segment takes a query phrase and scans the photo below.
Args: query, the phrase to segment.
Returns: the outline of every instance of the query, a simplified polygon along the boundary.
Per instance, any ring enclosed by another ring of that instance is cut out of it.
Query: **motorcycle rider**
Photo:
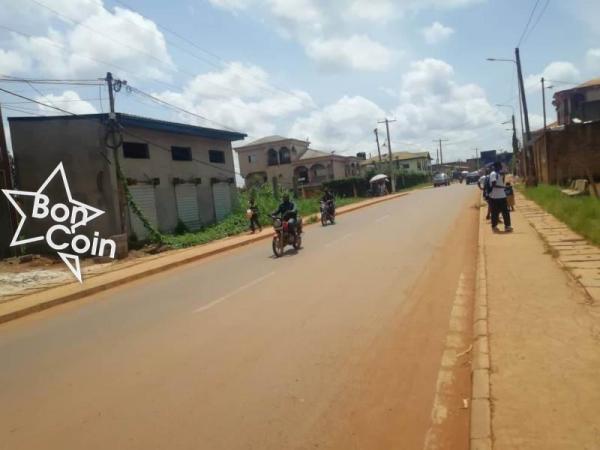
[[[328,188],[325,188],[323,196],[322,195],[321,200],[325,205],[326,207],[330,209],[331,216],[335,216],[335,198]]]
[[[271,215],[276,216],[281,216],[282,220],[288,221],[288,227],[289,231],[295,235],[297,232],[296,228],[297,218],[297,211],[296,206],[290,199],[289,194],[285,193],[282,198],[282,202],[279,206],[277,210]]]

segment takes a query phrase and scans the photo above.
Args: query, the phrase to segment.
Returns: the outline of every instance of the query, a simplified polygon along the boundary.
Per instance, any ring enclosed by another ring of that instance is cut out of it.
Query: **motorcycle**
[[[321,201],[320,206],[320,213],[322,226],[326,226],[329,221],[333,225],[335,222],[335,214],[332,203]]]
[[[288,245],[292,245],[296,251],[302,247],[302,219],[298,218],[296,225],[296,233],[293,233],[289,228],[289,221],[274,215],[272,217],[273,221],[274,235],[273,234],[272,246],[273,252],[276,257],[281,257],[284,252],[284,248]]]

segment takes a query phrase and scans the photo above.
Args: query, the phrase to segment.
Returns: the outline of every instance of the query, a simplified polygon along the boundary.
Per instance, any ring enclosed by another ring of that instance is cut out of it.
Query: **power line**
[[[517,47],[519,47],[527,31],[540,0],[536,0],[534,6],[531,11],[528,20],[522,33],[516,46]]]
[[[69,100],[53,100],[53,103],[68,103],[85,102],[101,100],[101,98],[83,98],[85,99]],[[15,101],[13,102],[3,102],[3,105],[19,105],[19,104],[23,105],[28,104],[33,102],[29,101]]]
[[[124,46],[147,56],[154,60],[167,66],[172,70],[177,70],[173,65],[173,64],[163,60],[150,53],[113,38],[95,29],[80,21],[67,16],[46,5],[42,3],[37,0],[29,0],[32,2],[48,10],[59,17],[69,21],[74,24],[78,25],[87,29],[101,36],[106,39],[110,40],[119,45]]]
[[[140,12],[124,2],[119,0],[114,0],[114,2],[123,6],[145,18],[155,23],[157,27],[171,34],[204,53],[217,60],[220,64],[214,62],[198,56],[194,53],[180,46],[165,38],[168,43],[174,47],[179,49],[207,64],[221,70],[223,65],[227,64],[227,61],[216,54],[198,45],[193,41],[166,27],[159,22],[146,16]],[[278,91],[284,94],[303,100],[298,94],[275,86],[266,86],[251,79],[247,80],[256,86],[260,89],[266,92],[268,91],[273,92]]]
[[[80,21],[67,16],[44,4],[36,0],[29,0],[32,2],[50,11],[57,16],[69,21],[74,24],[78,25],[87,29],[119,45],[124,46],[130,49],[146,56],[162,64],[171,71],[183,73],[193,78],[197,77],[197,73],[182,69],[176,67],[172,62],[166,61],[142,49],[130,45],[120,40],[118,40],[102,32],[95,29]],[[234,94],[238,93],[233,89],[218,85],[209,81],[205,81],[206,83],[214,86],[220,89],[224,89]],[[273,91],[273,89],[266,86],[255,83],[254,84],[263,90],[268,90]],[[287,95],[291,95],[298,98],[301,98],[295,94],[282,91]],[[213,63],[208,62],[213,66],[221,68]]]
[[[1,105],[3,110],[15,111],[16,112],[24,113],[36,116],[43,116],[42,114],[24,109],[14,107],[10,106],[6,106],[6,104],[2,103]]]
[[[88,59],[107,66],[112,67],[119,70],[126,74],[134,76],[137,75],[123,67],[113,63],[106,62],[90,56],[83,54],[73,53],[80,57]],[[22,32],[4,25],[0,25],[0,29],[8,31],[30,39],[34,39],[36,37],[27,33]],[[178,90],[180,89],[180,87],[168,82],[154,78],[153,81]],[[54,46],[62,49],[67,50],[64,45],[57,43],[51,39],[47,39],[47,43]]]
[[[523,40],[523,45],[531,35],[543,16],[550,2],[550,0],[546,0],[546,1],[542,9],[533,25]]]
[[[16,93],[2,88],[0,88],[0,91],[2,91],[6,93],[23,99],[28,100],[34,103],[50,108],[66,113],[70,115],[76,116],[77,114],[71,112],[48,104],[44,103]]]
[[[60,85],[92,86],[101,85],[105,84],[98,79],[78,80],[47,79],[43,79],[23,78],[0,74],[0,81],[7,82],[21,82],[29,84],[37,84]]]
[[[172,104],[132,86],[129,87],[133,93],[136,93],[150,99],[155,102],[167,107],[175,110],[201,119],[210,123],[214,123],[214,124],[224,128],[230,131],[239,132],[225,125],[210,119],[201,115],[187,110],[178,106]]]

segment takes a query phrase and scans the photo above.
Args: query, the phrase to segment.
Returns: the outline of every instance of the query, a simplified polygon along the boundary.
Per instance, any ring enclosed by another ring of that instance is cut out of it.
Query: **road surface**
[[[0,326],[0,450],[9,449],[144,449],[199,449],[218,450],[255,449],[378,449],[468,448],[468,412],[462,398],[469,398],[469,372],[470,316],[477,242],[477,191],[473,186],[456,185],[424,190],[339,217],[335,227],[307,226],[302,251],[275,260],[267,240],[148,278]]]

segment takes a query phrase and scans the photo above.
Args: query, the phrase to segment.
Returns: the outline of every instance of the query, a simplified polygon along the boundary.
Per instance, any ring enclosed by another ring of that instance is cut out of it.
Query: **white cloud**
[[[280,33],[300,43],[308,56],[316,61],[318,65],[329,70],[382,70],[390,67],[393,59],[391,55],[404,53],[401,49],[389,48],[373,38],[373,27],[380,27],[393,20],[425,10],[434,9],[444,10],[467,7],[480,3],[486,0],[335,0],[330,1],[308,0],[209,0],[214,6],[228,9],[235,13],[241,10],[251,10],[266,21],[271,21]],[[452,33],[451,29],[440,24],[434,24],[429,36],[437,42],[446,38]],[[366,62],[368,52],[373,52],[372,57],[373,63]]]
[[[245,132],[255,137],[274,133],[277,121],[301,111],[312,109],[314,105],[312,98],[306,92],[300,91],[284,92],[271,84],[267,73],[261,67],[232,62],[222,70],[199,75],[186,84],[181,92],[166,91],[155,95],[164,100],[201,116],[208,117],[214,122],[207,122],[199,118],[185,114],[179,116],[180,120],[213,127],[224,126]]]
[[[4,75],[10,75],[21,72],[25,72],[29,66],[29,61],[17,52],[10,50],[5,51],[5,50],[0,49],[0,73]]]
[[[526,90],[532,91],[536,89],[541,89],[540,81],[543,76],[549,83],[556,81],[576,84],[580,81],[581,75],[579,70],[570,62],[559,61],[555,61],[546,66],[541,74],[529,75],[524,82]]]
[[[445,40],[449,38],[454,32],[453,28],[447,27],[436,21],[428,27],[426,27],[422,30],[425,40],[428,44],[436,44]]]
[[[389,49],[365,35],[354,35],[349,38],[343,39],[331,39],[327,40],[319,39],[312,41],[307,48],[308,55],[318,63],[320,67],[326,70],[353,69],[355,70],[374,71],[379,71],[387,69],[391,64],[393,60],[394,53]]]
[[[482,88],[474,84],[458,84],[454,78],[454,69],[444,61],[433,59],[425,59],[412,63],[402,79],[399,87],[392,92],[386,88],[387,93],[397,99],[398,103],[391,111],[386,111],[372,101],[360,96],[352,97],[345,96],[336,102],[297,119],[292,127],[290,135],[308,137],[316,146],[348,153],[353,153],[359,149],[376,151],[373,143],[372,130],[378,121],[387,116],[397,119],[390,126],[393,149],[429,150],[433,148],[432,140],[442,137],[450,139],[445,159],[472,157],[474,146],[489,147],[500,142],[510,146],[510,136],[500,124],[506,117],[489,103]]]
[[[246,9],[250,2],[247,0],[209,0],[210,3],[215,6],[223,9],[232,10],[237,10]]]
[[[308,137],[314,147],[342,151],[354,150],[357,145],[371,145],[372,130],[377,120],[385,117],[385,112],[377,105],[371,101],[361,96],[350,97],[344,96],[336,102],[297,120],[293,125],[290,131],[290,136],[296,136],[301,139]]]
[[[353,0],[347,11],[348,18],[352,18],[376,22],[384,22],[392,19],[396,17],[398,13],[397,12],[392,1],[388,0],[372,0],[368,1],[362,0]]]
[[[75,114],[91,114],[97,112],[96,108],[90,103],[81,99],[77,93],[68,89],[60,95],[49,94],[47,95],[37,97],[36,100],[40,102],[66,110]],[[38,107],[41,112],[45,114],[65,114],[57,110],[38,104]]]
[[[597,73],[600,72],[600,48],[596,48],[592,49],[589,49],[586,54],[586,63],[589,69]]]
[[[112,12],[105,9],[99,0],[59,0],[52,3],[45,0],[52,9],[60,10],[64,16],[82,22],[74,25],[69,21],[51,15],[49,11],[41,8],[36,20],[45,20],[37,26],[31,37],[14,34],[5,51],[13,51],[18,53],[24,63],[12,73],[30,70],[42,75],[61,78],[86,77],[97,77],[108,71],[120,73],[114,66],[120,66],[132,71],[137,79],[169,79],[174,66],[173,62],[167,50],[165,39],[155,23],[127,9],[116,7]],[[131,75],[119,74],[123,77],[131,78]]]
[[[454,69],[444,61],[433,59],[425,59],[411,64],[410,71],[403,76],[400,91],[401,102],[395,110],[395,114],[398,121],[397,127],[404,136],[412,139],[429,133],[450,135],[456,131],[474,129],[490,126],[500,121],[500,115],[496,109],[489,104],[482,88],[474,84],[459,85],[454,80]]]

